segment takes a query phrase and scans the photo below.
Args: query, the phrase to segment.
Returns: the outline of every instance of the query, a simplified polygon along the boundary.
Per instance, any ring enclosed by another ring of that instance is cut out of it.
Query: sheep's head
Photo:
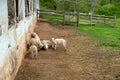
[[[31,35],[32,38],[35,38],[35,34],[33,32]]]
[[[53,38],[52,38],[51,37],[52,41],[56,40]]]
[[[56,44],[55,45],[57,44],[54,38],[50,38],[52,39],[52,44]]]
[[[32,32],[31,37],[35,38],[37,35],[35,32]]]

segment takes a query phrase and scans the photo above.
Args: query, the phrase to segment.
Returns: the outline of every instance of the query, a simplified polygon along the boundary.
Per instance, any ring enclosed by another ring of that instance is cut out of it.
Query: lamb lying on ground
[[[49,40],[42,40],[41,42],[43,45],[43,49],[47,50],[49,48],[52,46],[52,42]]]
[[[62,44],[64,46],[65,50],[67,50],[66,45],[66,40],[62,38],[60,39],[56,39],[52,38],[52,46],[56,51],[56,48],[58,44]]]
[[[31,54],[32,58],[36,58],[37,60],[37,52],[38,54],[37,47],[35,45],[31,45],[29,49],[29,53]]]

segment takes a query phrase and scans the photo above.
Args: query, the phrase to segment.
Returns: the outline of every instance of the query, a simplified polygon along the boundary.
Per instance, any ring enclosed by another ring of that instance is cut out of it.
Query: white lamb
[[[32,39],[31,37],[30,45],[34,44],[35,45],[40,48],[44,47],[43,46],[43,44],[42,44],[39,36],[34,32],[31,34]]]
[[[31,35],[32,38],[35,38],[40,40],[40,37],[36,34],[38,33],[33,32]]]
[[[62,44],[64,46],[65,50],[67,50],[66,45],[66,40],[62,38],[60,39],[56,39],[52,38],[52,44],[53,42],[52,46],[56,51],[56,48],[58,44]]]
[[[30,55],[31,53],[32,58],[36,58],[37,60],[37,52],[38,54],[37,47],[35,45],[31,45],[29,49]]]
[[[36,45],[37,48],[42,48],[43,46],[43,45],[39,39],[35,38],[31,38],[30,45]]]
[[[43,44],[43,48],[46,50],[52,46],[52,42],[49,40],[42,40],[41,43]]]

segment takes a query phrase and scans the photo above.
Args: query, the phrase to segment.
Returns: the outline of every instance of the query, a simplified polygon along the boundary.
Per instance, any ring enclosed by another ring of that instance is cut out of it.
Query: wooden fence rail
[[[46,10],[45,10],[37,10],[37,16],[39,14],[43,14],[52,15],[63,16],[63,24],[67,24],[65,23],[70,21],[64,21],[66,20],[65,17],[65,16],[69,16],[76,17],[76,21],[77,27],[80,23],[81,25],[81,19],[85,19],[88,20],[90,25],[92,26],[96,24],[97,23],[103,24],[111,26],[116,27],[116,16],[111,16],[99,15],[95,14],[91,15],[86,13],[74,12],[64,12],[64,13],[61,11]]]

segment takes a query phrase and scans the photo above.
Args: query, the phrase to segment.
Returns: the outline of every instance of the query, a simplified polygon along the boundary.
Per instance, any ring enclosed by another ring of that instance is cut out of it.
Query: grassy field
[[[112,27],[100,24],[96,24],[96,25],[92,27],[89,25],[82,25],[82,24],[75,28],[80,31],[78,32],[83,33],[89,35],[91,37],[96,40],[99,40],[100,44],[101,45],[108,46],[116,48],[120,48],[120,19],[117,19],[117,28],[112,28]],[[41,15],[41,17],[49,19],[49,22],[52,23],[62,23],[63,22],[62,19],[64,18],[57,16],[53,16],[45,15]]]
[[[90,36],[94,38],[95,39],[99,40],[100,44],[101,45],[115,47],[120,48],[120,22],[119,24],[120,20],[120,19],[117,19],[117,28],[113,28],[105,25],[97,24],[95,24],[97,25],[92,27],[88,25],[79,25],[79,27],[77,29],[81,32],[85,33]]]

